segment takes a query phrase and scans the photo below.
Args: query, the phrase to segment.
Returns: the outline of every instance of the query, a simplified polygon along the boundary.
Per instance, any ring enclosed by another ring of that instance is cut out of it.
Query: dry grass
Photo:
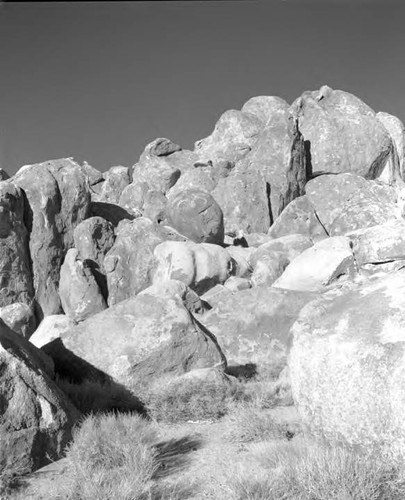
[[[232,401],[239,396],[238,386],[221,382],[196,380],[192,379],[188,380],[181,379],[164,382],[157,388],[153,390],[147,404],[148,411],[152,417],[158,421],[173,423],[191,421],[197,421],[216,420],[224,416],[227,412]]]
[[[232,474],[227,480],[235,500],[403,500],[405,496],[405,479],[399,470],[379,460],[367,460],[363,457],[350,451],[339,448],[328,448],[303,442],[292,442],[280,441],[276,443],[263,445],[258,449],[257,459],[265,472],[254,477],[245,477],[239,471]]]

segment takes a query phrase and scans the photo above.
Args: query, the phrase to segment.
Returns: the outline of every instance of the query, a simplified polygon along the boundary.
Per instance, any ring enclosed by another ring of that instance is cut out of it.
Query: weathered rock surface
[[[29,340],[32,344],[38,348],[42,347],[57,339],[59,339],[62,333],[71,329],[77,324],[71,317],[63,314],[59,315],[51,315],[44,318]]]
[[[357,265],[361,266],[365,264],[380,264],[398,261],[405,260],[405,220],[399,221],[400,220],[359,230],[349,234],[348,237],[352,243],[352,248]]]
[[[313,246],[311,239],[307,236],[300,234],[290,234],[270,241],[260,246],[255,250],[250,258],[250,263],[254,269],[258,261],[267,255],[271,255],[275,252],[281,253],[289,263],[291,261],[299,255],[305,250]]]
[[[154,284],[164,280],[178,280],[184,283],[200,295],[216,285],[224,283],[231,274],[232,268],[232,262],[229,253],[223,248],[218,245],[203,243],[198,244],[191,242],[171,242],[167,241],[156,246],[154,253],[154,257],[156,260],[156,268],[153,279]]]
[[[206,161],[226,160],[235,162],[243,158],[251,151],[252,147],[258,138],[259,134],[263,127],[263,122],[253,114],[235,110],[227,110],[220,118],[216,124],[214,130],[210,136],[195,143],[195,152],[202,161]]]
[[[20,464],[27,471],[38,469],[50,461],[61,457],[68,442],[71,438],[71,431],[79,416],[78,412],[51,379],[49,370],[43,360],[43,354],[27,340],[10,330],[5,324],[0,322],[0,392],[1,396],[0,415],[0,444],[2,451],[10,460]]]
[[[284,117],[290,105],[282,98],[274,96],[258,96],[250,99],[243,105],[242,112],[252,114],[259,118],[265,126],[274,121],[283,120]]]
[[[251,282],[253,286],[271,286],[283,273],[290,262],[284,253],[277,251],[270,251],[260,256],[256,261],[253,272],[251,276]]]
[[[222,244],[224,239],[224,224],[222,211],[218,204],[210,194],[200,189],[189,189],[171,198],[166,209],[167,223],[188,238],[197,243],[205,242],[207,243]]]
[[[90,197],[87,179],[81,167],[71,159],[60,159],[23,167],[19,170],[13,178],[13,182],[24,190],[29,204],[29,213],[27,223],[30,234],[29,246],[32,263],[33,279],[37,311],[37,315],[40,319],[44,316],[60,312],[60,302],[58,293],[59,277],[60,268],[66,251],[73,246],[73,229],[88,216],[89,211]]]
[[[343,235],[351,231],[384,223],[397,218],[396,193],[393,188],[386,187],[374,181],[368,181],[361,177],[353,174],[346,173],[338,175],[323,175],[308,182],[306,186],[306,195],[313,206],[317,217],[327,233],[331,236]]]
[[[79,258],[77,249],[71,248],[67,253],[60,271],[59,293],[64,313],[77,322],[82,321],[95,314],[105,309],[107,305],[101,291],[93,274],[91,265],[85,260]]]
[[[25,304],[16,302],[16,303],[5,306],[0,308],[0,319],[12,330],[16,333],[28,339],[33,333],[35,331],[37,322],[34,313],[33,308]]]
[[[393,147],[391,137],[372,109],[352,94],[339,90],[334,90],[324,85],[319,91],[306,91],[293,103],[290,109],[292,114],[298,119],[300,130],[306,142],[307,152],[313,173],[339,173],[350,172],[371,179],[379,177],[392,153]]]
[[[286,235],[293,234],[302,234],[308,236],[314,241],[318,241],[327,237],[328,235],[317,217],[314,207],[307,196],[304,195],[297,198],[291,202],[275,220],[273,224],[268,231],[268,235],[274,238],[279,238]]]
[[[379,279],[374,278],[365,284],[345,293],[329,293],[309,304],[303,309],[291,331],[294,339],[289,361],[290,375],[294,399],[304,423],[315,436],[333,443],[343,443],[374,456],[381,454],[391,459],[405,459],[405,423],[403,417],[405,405],[404,381],[405,373],[405,344],[404,340],[405,324],[405,272],[401,271]]]
[[[1,263],[0,282],[0,307],[10,305],[16,302],[20,302],[28,305],[32,304],[34,297],[33,281],[30,264],[29,247],[29,236],[27,228],[25,224],[25,205],[23,192],[13,183],[8,181],[0,182],[0,211],[1,215],[0,224],[0,259]]]
[[[116,231],[116,239],[113,246],[104,259],[104,268],[106,273],[108,288],[108,302],[110,306],[137,294],[152,284],[153,276],[157,264],[153,254],[154,248],[159,244],[167,240],[182,240],[186,239],[168,228],[155,224],[149,219],[143,217],[130,221],[122,221]]]
[[[352,278],[356,273],[355,263],[349,239],[342,236],[340,237],[336,236],[321,241],[306,250],[294,259],[287,267],[281,277],[274,282],[273,286],[292,290],[309,291],[320,291],[341,277]]]
[[[138,162],[133,168],[133,180],[136,182],[145,182],[151,187],[164,193],[166,193],[171,187],[175,185],[181,174],[181,170],[175,161],[182,152],[180,146],[176,145],[167,139],[160,138],[147,145]]]
[[[163,375],[177,375],[193,369],[225,365],[225,359],[215,339],[195,320],[184,306],[180,297],[167,295],[159,296],[154,291],[152,294],[144,293],[119,303],[81,323],[75,328],[61,334],[61,344],[56,344],[52,356],[55,361],[56,370],[70,371],[73,378],[91,376],[91,372],[73,373],[80,365],[74,363],[69,356],[79,358],[112,378],[137,394],[145,393],[147,386]],[[102,347],[108,344],[108,350]]]
[[[202,323],[215,335],[227,358],[229,367],[233,366],[251,364],[255,365],[254,369],[259,373],[273,373],[276,377],[285,366],[291,341],[289,331],[299,312],[306,303],[314,298],[315,294],[268,288],[254,288],[233,294],[229,293],[221,295],[214,307],[203,316]]]

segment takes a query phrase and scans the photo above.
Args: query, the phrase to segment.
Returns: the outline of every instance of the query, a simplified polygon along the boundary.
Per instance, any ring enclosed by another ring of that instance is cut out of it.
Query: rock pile
[[[104,174],[87,164],[80,165],[71,158],[24,166],[11,179],[3,172],[0,183],[0,319],[0,438],[20,453],[29,469],[38,468],[47,458],[59,456],[79,413],[53,383],[54,374],[79,382],[87,379],[113,381],[142,399],[162,379],[198,376],[221,372],[236,375],[250,372],[274,379],[289,368],[293,398],[309,431],[318,437],[405,459],[405,429],[402,416],[405,409],[404,372],[405,319],[403,299],[405,280],[404,127],[398,118],[374,111],[354,95],[324,86],[318,91],[306,92],[291,105],[277,97],[253,97],[239,110],[225,111],[210,136],[197,142],[191,152],[163,137],[148,144],[134,167],[113,166]]]

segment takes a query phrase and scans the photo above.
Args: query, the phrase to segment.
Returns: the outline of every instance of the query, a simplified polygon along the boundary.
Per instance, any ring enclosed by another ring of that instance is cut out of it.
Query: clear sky
[[[223,110],[239,109],[246,100],[255,95],[278,95],[290,102],[305,90],[318,88],[323,84],[349,91],[361,98],[377,111],[383,110],[405,119],[405,0],[247,0],[242,1],[123,2],[0,3],[0,165],[11,173],[24,164],[71,156],[104,170],[113,165],[131,165],[136,162],[145,145],[156,137],[167,137],[187,148],[192,148],[195,141],[209,134]]]

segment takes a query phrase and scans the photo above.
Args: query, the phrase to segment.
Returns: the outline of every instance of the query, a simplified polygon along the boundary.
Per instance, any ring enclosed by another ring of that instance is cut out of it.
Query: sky
[[[73,157],[80,162],[85,161],[103,171],[114,165],[130,166],[136,163],[146,144],[158,137],[167,137],[185,148],[192,148],[195,141],[209,135],[220,115],[227,109],[240,109],[249,98],[259,95],[277,95],[291,102],[304,91],[317,89],[324,84],[354,93],[377,111],[387,111],[405,121],[405,2],[401,0],[229,0],[225,1],[139,2],[98,2],[0,3],[0,166],[12,174],[23,165],[64,157]]]

